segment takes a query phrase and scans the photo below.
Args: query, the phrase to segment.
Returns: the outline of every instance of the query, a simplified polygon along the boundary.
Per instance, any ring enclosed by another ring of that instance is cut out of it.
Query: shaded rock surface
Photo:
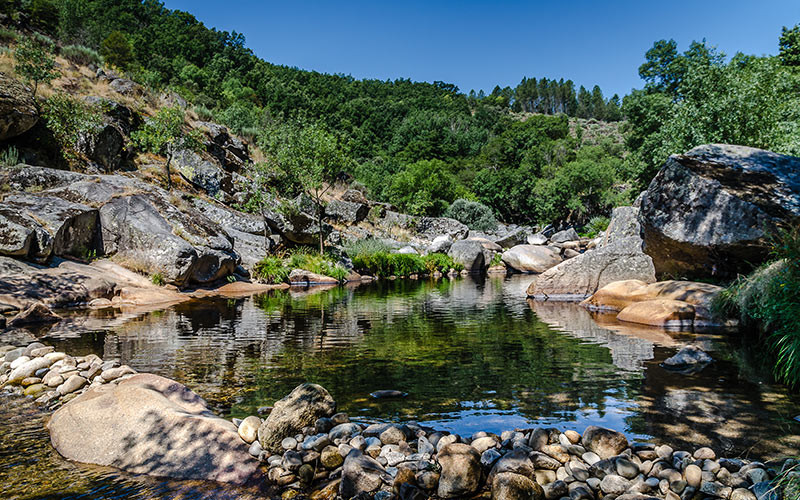
[[[81,462],[116,467],[129,472],[183,479],[200,479],[243,484],[259,478],[258,462],[249,455],[233,424],[212,414],[200,397],[181,384],[152,374],[138,374],[116,385],[102,386],[88,391],[56,411],[48,424],[53,445],[60,454],[69,459]]]
[[[640,219],[644,240],[644,251],[653,258],[656,272],[659,276],[676,277],[691,277],[728,276],[747,271],[768,257],[767,236],[777,228],[795,225],[800,221],[800,158],[743,146],[713,144],[696,147],[685,154],[671,156],[651,182],[641,201]]]
[[[0,72],[0,140],[6,140],[24,133],[33,127],[38,120],[38,115],[31,90],[26,87],[16,80],[10,77],[6,73]]]
[[[281,441],[285,438],[295,435],[305,427],[313,425],[318,418],[330,416],[335,412],[336,404],[330,394],[322,387],[315,384],[306,383],[297,387],[287,396],[275,403],[273,409],[258,431],[258,439],[264,449],[275,452],[281,450]]]

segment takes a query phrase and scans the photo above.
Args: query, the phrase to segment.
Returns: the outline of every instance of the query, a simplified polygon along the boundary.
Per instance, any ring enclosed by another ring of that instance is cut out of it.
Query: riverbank
[[[1,379],[19,395],[28,394],[50,410],[58,408],[48,425],[55,448],[68,458],[176,479],[205,479],[266,487],[265,494],[280,494],[283,499],[306,495],[314,499],[355,496],[367,493],[377,498],[450,498],[479,495],[496,498],[529,498],[553,500],[563,497],[590,499],[692,498],[697,491],[707,497],[739,500],[763,498],[781,480],[800,480],[793,461],[756,462],[737,458],[723,458],[707,446],[681,452],[665,444],[631,442],[617,431],[589,425],[583,433],[553,428],[509,429],[499,434],[481,431],[465,437],[412,422],[361,424],[336,411],[336,402],[323,387],[306,383],[278,402],[263,421],[260,415],[230,422],[213,415],[200,397],[178,382],[108,363],[96,356],[71,356],[36,343],[18,348],[1,347],[4,357]],[[139,411],[148,418],[131,418]]]

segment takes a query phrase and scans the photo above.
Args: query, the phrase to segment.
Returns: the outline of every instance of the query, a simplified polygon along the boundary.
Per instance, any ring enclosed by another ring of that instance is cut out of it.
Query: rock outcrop
[[[657,275],[672,277],[724,277],[747,271],[768,257],[767,238],[776,228],[799,224],[800,217],[800,158],[742,146],[714,144],[699,146],[682,155],[672,155],[651,182],[641,201],[640,219],[644,240],[644,251],[652,257]]]
[[[18,81],[10,77],[5,73],[0,72],[0,140],[6,140],[24,133],[33,127],[39,119],[32,92]]]
[[[245,484],[260,478],[258,462],[248,454],[248,447],[240,438],[236,428],[230,421],[214,416],[200,397],[181,384],[153,374],[138,374],[115,385],[104,385],[87,391],[55,412],[48,424],[53,445],[59,453],[70,460],[114,467],[133,473],[181,479],[211,480],[226,483]]]
[[[460,240],[452,243],[448,251],[448,255],[457,263],[462,265],[467,272],[474,273],[478,273],[483,272],[487,264],[484,253],[485,251],[480,242],[472,240]]]

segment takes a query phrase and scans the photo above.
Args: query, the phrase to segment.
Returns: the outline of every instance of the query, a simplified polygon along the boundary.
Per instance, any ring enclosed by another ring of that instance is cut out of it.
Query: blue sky
[[[622,95],[642,86],[637,71],[647,49],[659,38],[674,38],[684,51],[692,40],[705,39],[730,56],[737,51],[759,55],[777,53],[777,42],[781,27],[800,23],[800,0],[706,0],[658,2],[649,0],[629,1],[458,1],[324,1],[186,0],[166,0],[166,7],[189,11],[210,27],[243,33],[256,54],[269,62],[329,73],[350,74],[357,78],[409,78],[419,81],[440,80],[456,84],[463,91],[484,89],[488,92],[497,84],[515,86],[523,76],[573,79],[577,85],[600,85],[607,97],[616,92]]]

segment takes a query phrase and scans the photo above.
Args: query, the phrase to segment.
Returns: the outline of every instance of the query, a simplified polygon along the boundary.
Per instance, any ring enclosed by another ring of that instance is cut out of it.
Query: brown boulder
[[[628,442],[626,438],[622,433],[608,429],[596,426],[588,426],[583,434],[582,441],[583,446],[589,451],[596,453],[602,459],[606,459],[617,455],[623,452],[628,446]]]
[[[298,434],[304,427],[313,426],[318,418],[330,416],[335,413],[336,403],[326,389],[316,384],[304,383],[295,388],[291,393],[275,403],[271,413],[258,429],[258,439],[264,449],[276,453],[282,452],[281,442],[284,438]]]
[[[248,454],[248,447],[240,438],[234,424],[212,414],[203,400],[182,384],[153,374],[139,374],[119,383],[99,386],[84,393],[55,412],[48,425],[52,444],[59,453],[70,460],[114,467],[133,473],[181,479],[194,479],[243,484],[260,477],[258,462]]]
[[[656,299],[635,303],[625,308],[617,315],[617,319],[621,321],[663,327],[679,327],[690,326],[693,324],[695,316],[695,309],[692,305],[685,302],[669,299]]]
[[[438,496],[442,498],[459,498],[468,496],[478,490],[482,477],[482,471],[479,454],[472,446],[462,443],[452,443],[445,446],[439,451],[437,459],[441,467],[441,473],[438,488]]]
[[[544,491],[540,485],[525,476],[518,474],[506,472],[498,474],[493,478],[491,495],[493,500],[544,500]]]

